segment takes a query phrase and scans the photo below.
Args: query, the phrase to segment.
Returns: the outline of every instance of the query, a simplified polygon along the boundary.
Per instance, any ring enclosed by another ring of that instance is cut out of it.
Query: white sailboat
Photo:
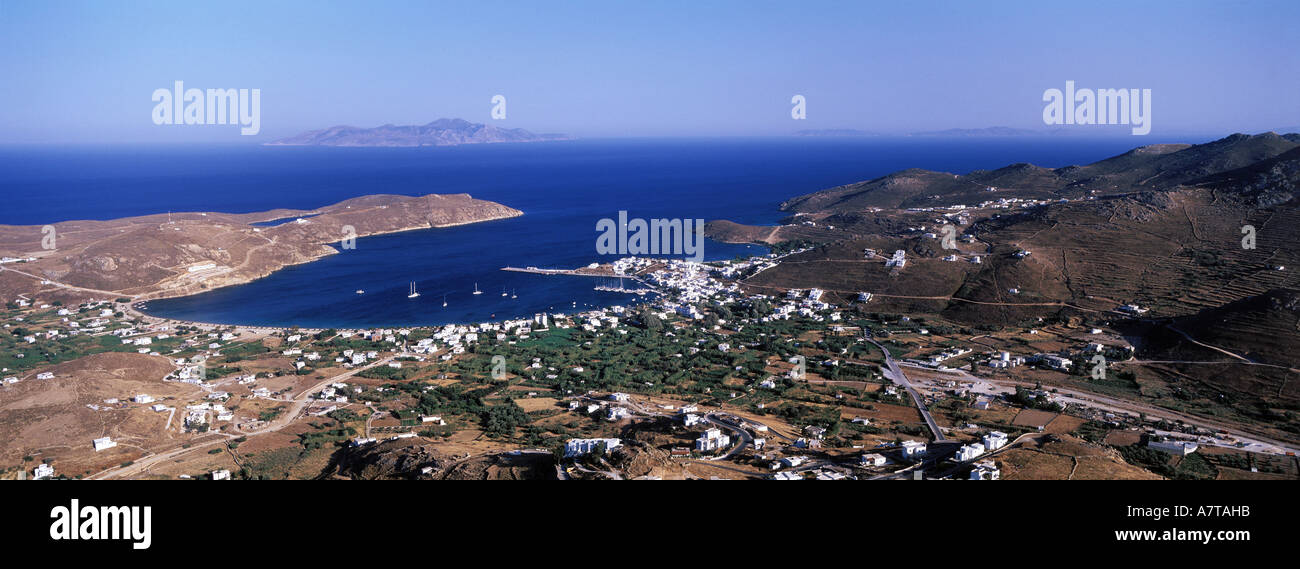
[[[477,283],[475,283],[475,289],[473,293],[475,295],[481,295],[482,293],[483,292],[479,290],[477,286]]]
[[[517,298],[517,294],[513,290],[510,298],[515,299]]]
[[[505,290],[504,286],[501,295],[502,297],[506,297],[507,295],[506,288]]]
[[[446,296],[444,293],[444,299],[442,305],[444,307],[446,307],[448,305],[446,300]]]
[[[416,298],[420,296],[416,289],[415,283],[413,280],[410,284],[410,291],[407,297],[408,299],[412,299]]]

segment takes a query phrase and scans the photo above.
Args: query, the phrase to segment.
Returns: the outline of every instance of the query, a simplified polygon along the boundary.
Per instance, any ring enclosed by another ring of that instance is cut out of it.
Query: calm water
[[[787,138],[783,139],[598,140],[530,144],[408,149],[252,147],[144,147],[0,148],[0,183],[6,203],[0,214],[2,224],[38,224],[75,219],[106,219],[169,211],[255,212],[281,207],[308,209],[367,194],[466,193],[525,211],[523,217],[458,227],[361,238],[355,249],[309,264],[287,268],[259,281],[184,298],[150,302],[150,313],[211,322],[318,327],[364,327],[382,325],[426,325],[508,318],[548,310],[561,311],[631,302],[632,296],[592,291],[598,279],[534,275],[499,271],[504,265],[570,268],[608,259],[595,252],[596,221],[626,209],[631,217],[726,219],[753,224],[775,224],[784,216],[776,207],[788,197],[915,167],[960,173],[1022,161],[1052,167],[1091,162],[1160,140]],[[709,242],[704,246],[707,260],[764,252],[760,247]],[[422,297],[407,300],[408,282],[415,281]],[[484,295],[471,295],[476,282]],[[502,297],[503,289],[519,298]]]

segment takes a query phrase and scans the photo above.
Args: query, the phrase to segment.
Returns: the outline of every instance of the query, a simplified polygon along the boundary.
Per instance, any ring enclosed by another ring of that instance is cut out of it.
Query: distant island
[[[294,136],[266,143],[270,146],[329,146],[352,147],[396,147],[451,146],[467,144],[538,142],[571,139],[565,134],[538,134],[522,129],[503,128],[459,119],[442,118],[423,125],[387,125],[371,128],[340,126],[310,131]]]

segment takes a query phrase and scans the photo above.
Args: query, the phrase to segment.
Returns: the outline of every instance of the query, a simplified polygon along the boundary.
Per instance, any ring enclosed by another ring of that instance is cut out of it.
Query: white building
[[[155,400],[152,396],[145,394],[136,394],[131,400],[136,403],[143,404],[153,403]]]
[[[1147,446],[1154,449],[1175,454],[1181,456],[1185,456],[1194,452],[1198,449],[1198,445],[1194,442],[1173,440],[1164,440],[1150,439]]]
[[[982,437],[983,446],[989,451],[995,450],[1001,448],[1007,444],[1008,438],[1006,434],[999,431],[992,431]]]
[[[906,264],[906,254],[904,250],[896,250],[891,258],[885,262],[885,267],[891,267],[904,268]]]
[[[110,437],[105,437],[101,438],[95,439],[93,441],[94,448],[97,452],[118,446],[116,442],[112,441]]]
[[[864,453],[861,457],[860,462],[863,466],[876,467],[885,465],[886,461],[885,457],[883,455],[876,453]]]
[[[565,453],[565,457],[574,457],[588,454],[595,450],[599,446],[603,444],[607,452],[621,446],[621,439],[615,438],[598,438],[594,439],[571,439],[566,442]]]
[[[992,460],[986,460],[976,463],[975,467],[970,474],[970,480],[996,480],[1000,479],[1000,470]]]
[[[985,453],[985,446],[979,442],[966,445],[962,445],[954,456],[954,460],[961,462],[972,460]]]
[[[54,468],[48,464],[43,463],[36,466],[33,473],[33,480],[39,480],[47,478],[52,478],[55,474]]]
[[[730,446],[730,437],[722,433],[720,429],[716,428],[710,428],[696,440],[696,450],[707,452],[715,451]]]
[[[208,420],[206,411],[199,409],[191,409],[188,413],[184,421],[186,426],[192,427],[207,424]]]
[[[793,468],[800,466],[806,461],[806,458],[801,456],[793,456],[784,458],[773,464],[773,469],[784,467]]]
[[[222,469],[224,470],[216,470],[211,472],[211,480],[231,480],[231,474],[229,470]]]
[[[925,455],[927,451],[925,442],[908,440],[902,442],[902,453],[905,458],[917,458]]]

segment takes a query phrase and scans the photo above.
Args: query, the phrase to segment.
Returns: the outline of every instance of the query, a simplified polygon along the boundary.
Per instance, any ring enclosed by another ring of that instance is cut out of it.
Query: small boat
[[[503,286],[503,290],[501,294],[502,297],[506,297],[507,295],[506,289]]]
[[[515,299],[517,298],[517,293],[516,295],[515,291],[512,291],[512,294],[510,298]]]
[[[359,295],[366,293],[365,292],[365,291],[361,289],[359,289],[354,292]]]
[[[444,295],[444,299],[442,305],[444,307],[446,307],[448,305],[446,299],[446,295]]]
[[[475,289],[473,293],[475,295],[481,295],[482,293],[483,292],[479,290],[477,286],[477,283],[475,283]]]
[[[410,284],[410,291],[407,297],[408,299],[412,299],[416,298],[420,296],[416,289],[415,283],[413,280]]]

